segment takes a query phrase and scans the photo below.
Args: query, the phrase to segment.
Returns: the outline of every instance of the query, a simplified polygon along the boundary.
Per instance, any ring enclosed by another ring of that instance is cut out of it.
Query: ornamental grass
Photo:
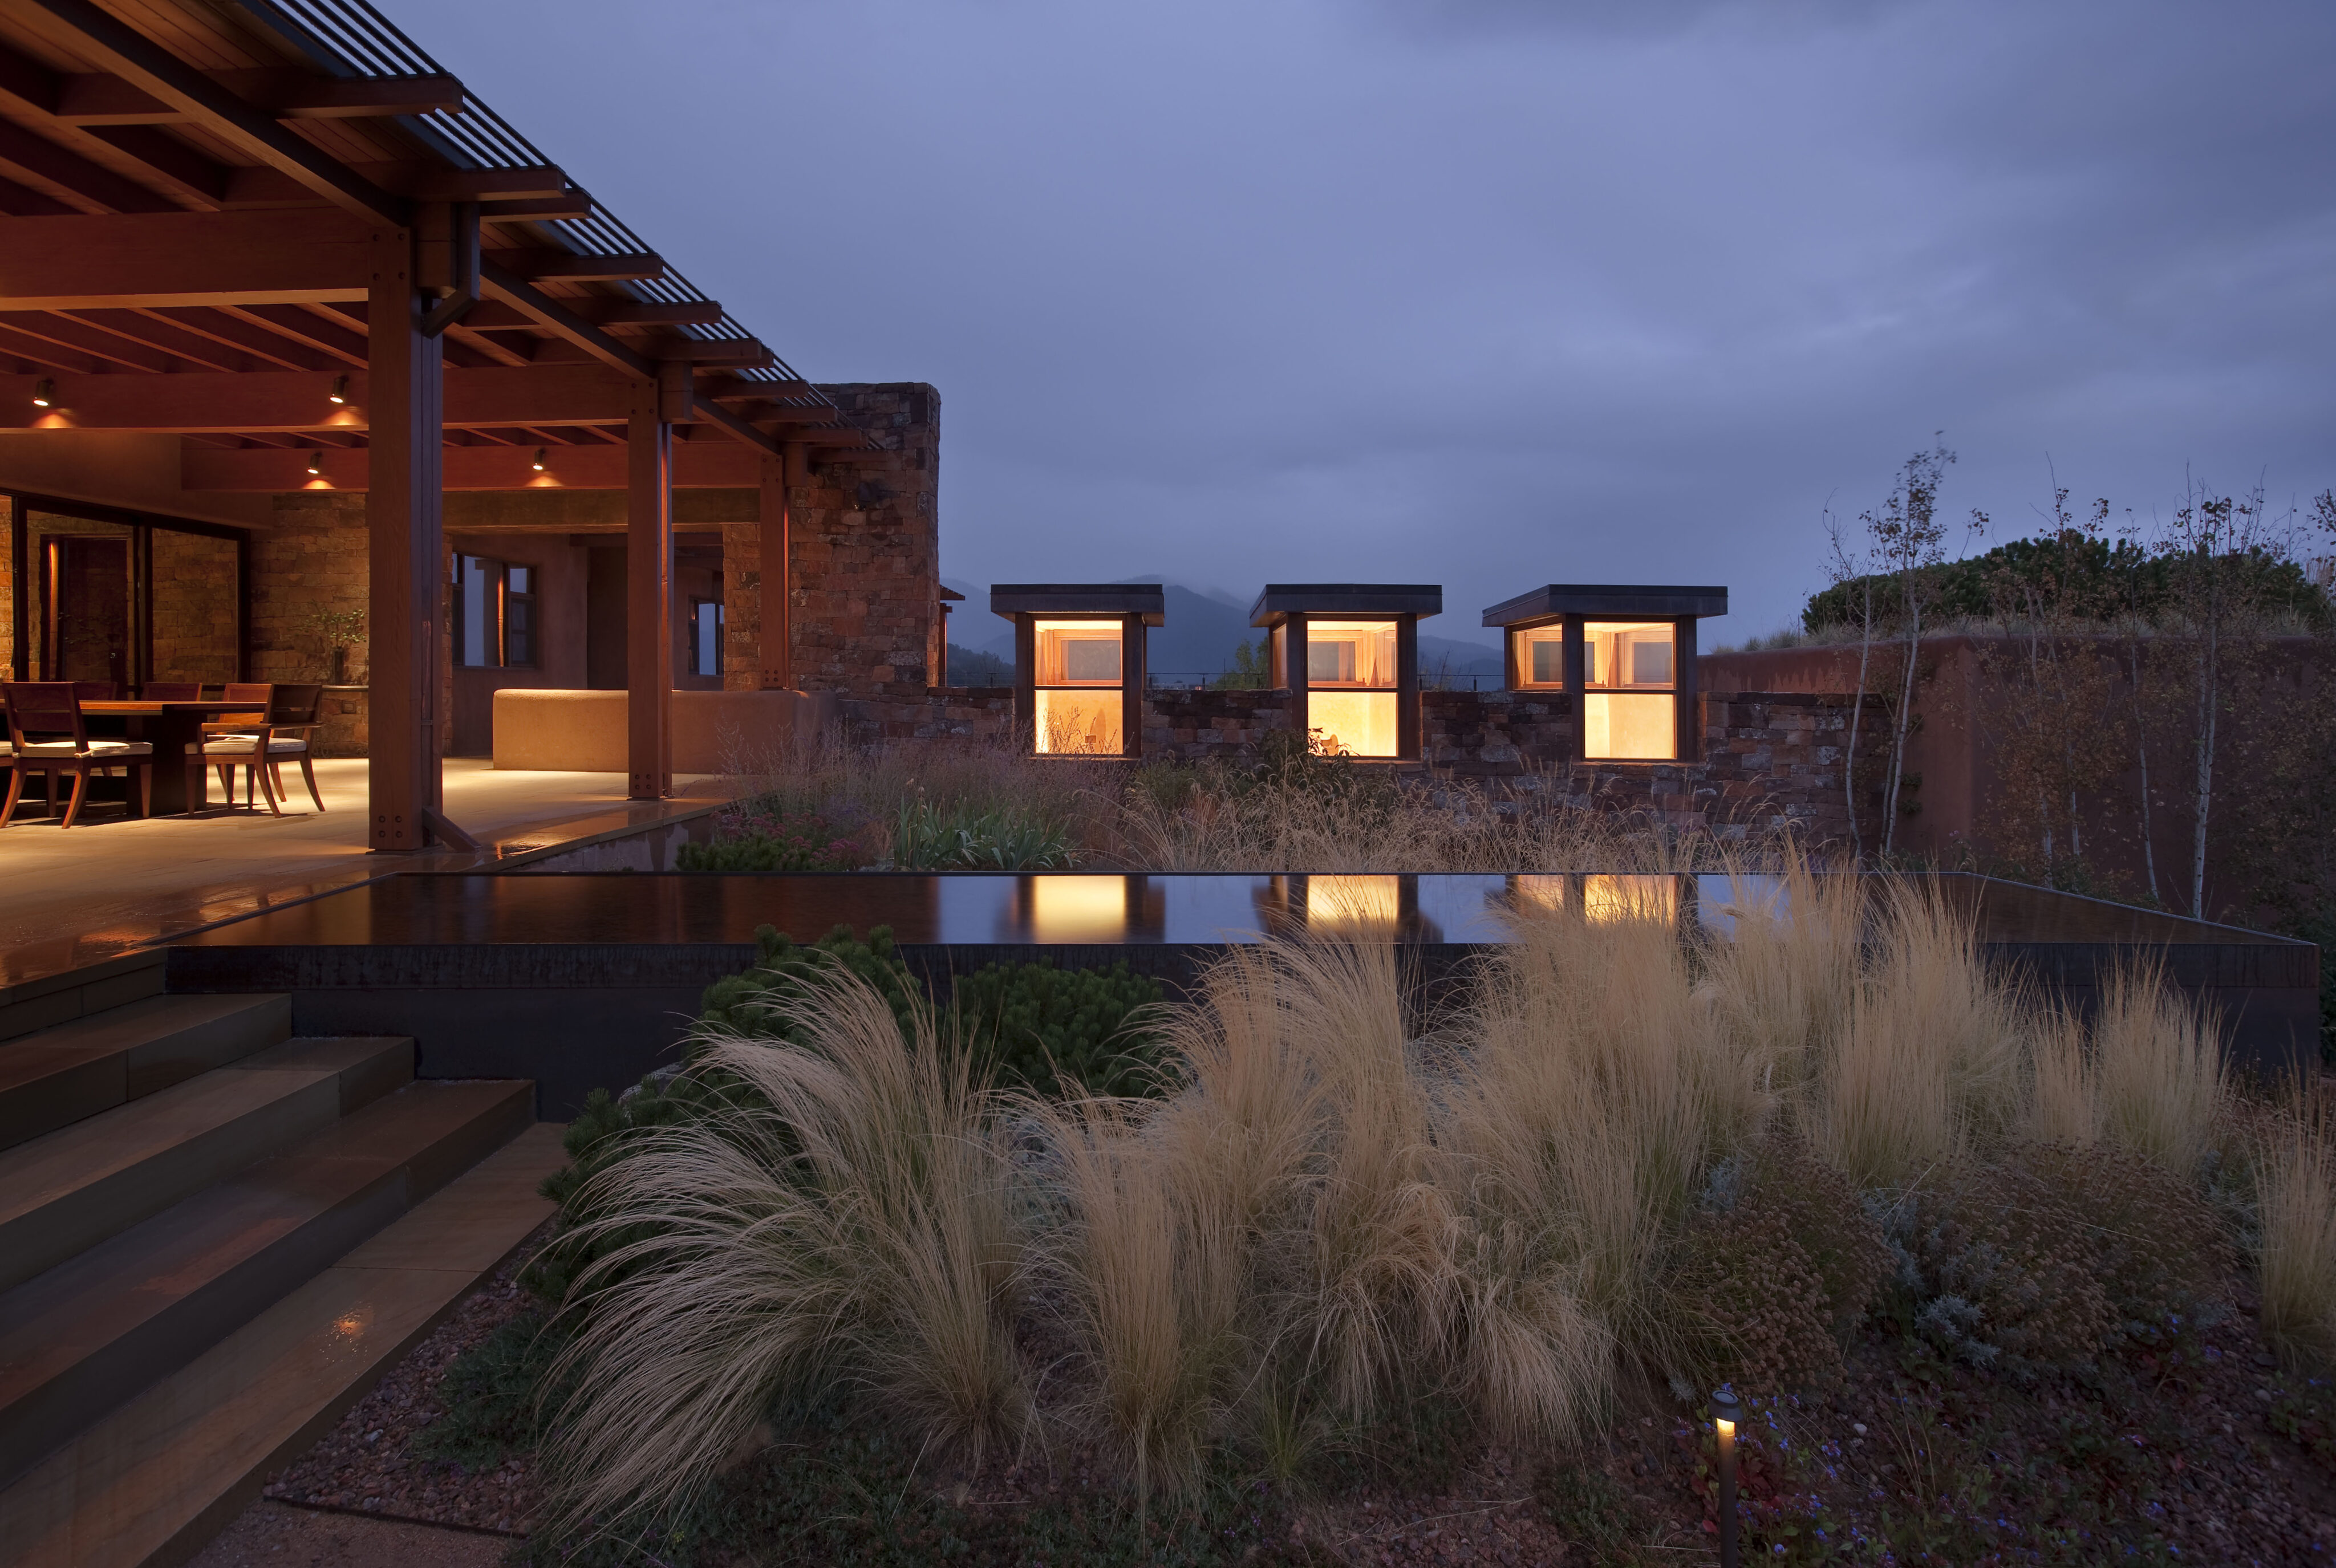
[[[574,1336],[559,1372],[579,1390],[553,1421],[560,1529],[573,1535],[685,1504],[762,1425],[816,1404],[964,1466],[1031,1445],[1074,1445],[1105,1457],[1137,1497],[1191,1495],[1230,1463],[1280,1475],[1393,1429],[1459,1431],[1551,1448],[1596,1432],[1627,1384],[1821,1386],[1869,1310],[1882,1306],[1938,1355],[2055,1377],[2166,1341],[2226,1289],[2223,1232],[2200,1188],[2233,1124],[2213,1029],[2146,968],[2121,973],[2089,1018],[2058,1009],[1982,963],[1970,912],[1931,882],[1830,876],[1794,862],[1738,873],[1691,921],[1664,879],[1528,885],[1510,915],[1515,938],[1433,988],[1371,931],[1236,948],[1150,1025],[1164,1083],[1143,1099],[997,1089],[920,1006],[908,1016],[839,964],[789,995],[786,1038],[702,1026],[692,1067],[746,1086],[693,1121],[644,1130],[569,1203],[570,1223],[614,1241],[568,1294]],[[2265,1323],[2301,1354],[2336,1350],[2336,1221],[2328,1118],[2301,1108],[2257,1146]]]

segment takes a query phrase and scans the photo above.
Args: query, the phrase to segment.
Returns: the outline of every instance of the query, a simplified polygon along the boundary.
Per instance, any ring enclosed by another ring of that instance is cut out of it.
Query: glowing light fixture
[[[530,464],[532,471],[540,472],[544,472],[546,468],[546,449],[540,447],[534,450]]]
[[[328,395],[328,401],[336,404],[346,404],[349,376],[344,374],[334,377]]]
[[[53,407],[54,401],[54,385],[52,379],[44,377],[37,380],[32,401],[35,406],[44,408]]]
[[[307,456],[306,472],[311,475],[322,475],[322,453],[318,451],[311,451]]]
[[[1711,1395],[1710,1406],[1718,1447],[1718,1514],[1719,1553],[1722,1568],[1737,1568],[1737,1476],[1736,1431],[1741,1405],[1732,1392],[1724,1388]]]

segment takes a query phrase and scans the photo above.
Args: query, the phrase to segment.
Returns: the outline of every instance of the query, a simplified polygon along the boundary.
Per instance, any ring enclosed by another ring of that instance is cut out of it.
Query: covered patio
[[[129,11],[76,0],[9,0],[0,16],[0,493],[7,511],[5,643],[11,679],[82,683],[134,699],[151,683],[299,679],[326,687],[316,751],[364,756],[363,844],[378,852],[487,842],[447,797],[442,758],[490,753],[495,693],[524,686],[624,692],[624,796],[655,802],[675,791],[675,689],[794,690],[790,529],[819,456],[876,445],[839,408],[371,7],[339,0],[221,9],[175,0]],[[742,570],[759,572],[755,625],[735,625]]]

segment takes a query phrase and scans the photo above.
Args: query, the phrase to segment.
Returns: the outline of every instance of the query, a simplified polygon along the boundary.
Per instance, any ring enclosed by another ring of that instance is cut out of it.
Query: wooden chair
[[[223,733],[206,738],[200,760],[189,765],[220,767],[229,802],[232,804],[231,770],[238,765],[247,769],[246,792],[248,807],[255,784],[274,814],[282,815],[280,803],[286,793],[280,770],[285,761],[297,761],[317,812],[326,810],[312,770],[310,737],[317,725],[324,687],[315,684],[287,684],[274,687],[260,725],[246,733]],[[240,696],[231,690],[229,701]]]
[[[201,700],[201,686],[200,682],[148,681],[141,688],[141,700],[167,702],[190,702]]]
[[[222,685],[220,701],[255,703],[256,711],[221,714],[203,723],[201,729],[206,740],[216,736],[248,735],[266,720],[266,708],[274,687],[270,683],[232,682]],[[221,786],[229,806],[233,804],[232,763],[218,766]]]
[[[67,829],[75,824],[91,774],[127,766],[136,778],[140,815],[151,814],[151,745],[142,742],[89,739],[75,682],[0,682],[0,697],[5,697],[14,765],[5,805],[0,807],[0,828],[9,823],[19,803],[25,774],[44,773],[50,813],[55,813],[59,775],[69,773],[73,778],[72,796],[60,824]]]

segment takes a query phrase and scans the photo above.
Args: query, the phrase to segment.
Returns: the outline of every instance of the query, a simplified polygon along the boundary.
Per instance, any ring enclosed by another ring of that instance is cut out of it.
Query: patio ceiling
[[[167,432],[183,435],[186,489],[278,492],[367,483],[367,305],[374,235],[387,227],[414,229],[442,328],[446,488],[624,487],[629,401],[645,378],[665,386],[676,430],[674,483],[753,484],[759,453],[866,442],[829,401],[362,0],[0,0],[0,213],[14,219],[0,251],[0,428]]]

